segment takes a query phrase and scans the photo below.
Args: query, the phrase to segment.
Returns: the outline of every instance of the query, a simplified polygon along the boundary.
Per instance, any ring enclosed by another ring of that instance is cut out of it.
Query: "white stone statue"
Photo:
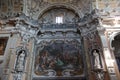
[[[101,68],[100,59],[101,61],[100,56],[97,50],[95,50],[93,51],[94,63],[94,68],[97,69]]]
[[[23,49],[22,52],[19,54],[16,67],[18,71],[23,71],[25,58],[25,51]]]

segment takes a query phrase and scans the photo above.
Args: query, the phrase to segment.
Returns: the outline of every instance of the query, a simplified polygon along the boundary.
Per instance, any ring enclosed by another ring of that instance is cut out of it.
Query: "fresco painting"
[[[82,59],[83,59],[80,49],[81,48],[77,48],[76,45],[76,44],[60,43],[54,43],[49,45],[48,45],[44,47],[41,51],[38,51],[38,55],[36,56],[35,65],[35,74],[42,76],[56,76],[61,77],[59,76],[65,77],[74,76],[78,77],[83,74],[83,72],[84,68]]]

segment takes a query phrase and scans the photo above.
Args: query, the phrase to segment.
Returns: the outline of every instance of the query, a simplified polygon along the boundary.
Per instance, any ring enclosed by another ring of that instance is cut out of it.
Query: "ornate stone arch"
[[[120,32],[114,32],[110,34],[109,39],[110,48],[113,49],[112,44],[112,42],[116,36],[120,34]]]
[[[56,3],[56,4],[49,5],[45,7],[39,11],[38,10],[38,14],[35,15],[34,18],[38,19],[42,14],[48,10],[52,9],[53,8],[64,8],[69,9],[73,11],[77,14],[78,14],[78,15],[80,18],[83,17],[83,13],[78,9],[78,7],[73,6],[69,4],[60,4]]]

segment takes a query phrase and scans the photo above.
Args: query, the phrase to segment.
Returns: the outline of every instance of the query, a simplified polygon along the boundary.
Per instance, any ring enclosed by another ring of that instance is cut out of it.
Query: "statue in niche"
[[[16,65],[15,69],[18,71],[23,71],[24,67],[25,59],[26,55],[25,50],[22,50],[18,52]]]
[[[101,60],[99,50],[95,49],[92,51],[93,59],[93,65],[95,69],[99,69],[102,68],[101,64]]]

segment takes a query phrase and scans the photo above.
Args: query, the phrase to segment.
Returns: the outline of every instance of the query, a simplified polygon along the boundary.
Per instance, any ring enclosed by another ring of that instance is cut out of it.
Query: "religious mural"
[[[78,77],[83,74],[83,72],[84,68],[82,59],[83,59],[80,49],[81,48],[76,47],[76,44],[66,43],[62,42],[58,43],[59,42],[55,42],[53,43],[48,45],[43,48],[42,50],[38,51],[38,55],[36,56],[35,67],[35,72],[37,75],[44,76],[58,76],[58,77],[60,76],[65,77],[70,76],[74,76]]]
[[[7,44],[8,38],[0,38],[0,55],[3,55]]]

